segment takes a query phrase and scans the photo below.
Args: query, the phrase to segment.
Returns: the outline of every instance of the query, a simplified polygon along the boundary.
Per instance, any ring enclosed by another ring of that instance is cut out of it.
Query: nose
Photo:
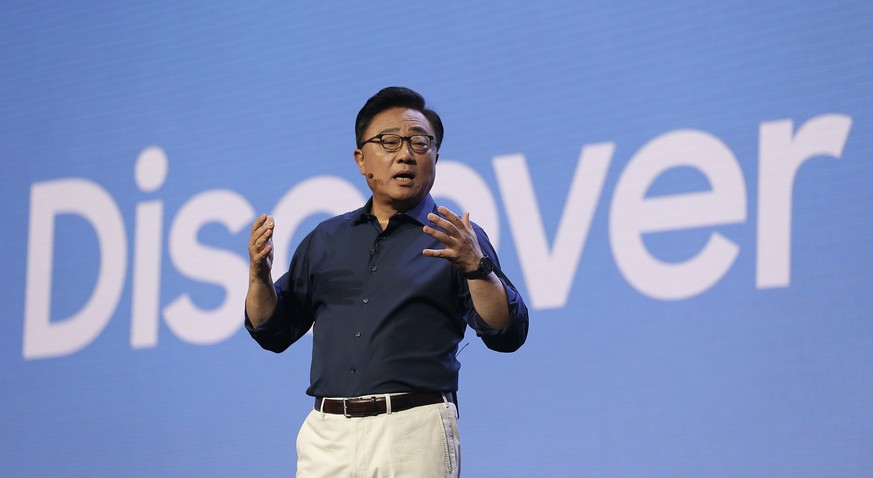
[[[411,164],[415,164],[415,155],[411,148],[411,142],[403,139],[400,149],[396,153],[396,158],[398,162]]]

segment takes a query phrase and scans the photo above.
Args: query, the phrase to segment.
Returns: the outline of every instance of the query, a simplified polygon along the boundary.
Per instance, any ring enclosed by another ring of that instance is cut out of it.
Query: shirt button
[[[356,368],[352,368],[348,371],[352,374],[354,374],[358,371],[357,370]]]
[[[370,270],[372,271],[370,272],[376,272],[377,270],[377,266],[373,265],[375,266],[372,266]]]
[[[361,332],[357,331],[359,332],[355,332],[354,336],[357,338],[360,338],[361,336]]]
[[[361,301],[365,304],[369,303],[369,299],[367,298],[365,298]]]

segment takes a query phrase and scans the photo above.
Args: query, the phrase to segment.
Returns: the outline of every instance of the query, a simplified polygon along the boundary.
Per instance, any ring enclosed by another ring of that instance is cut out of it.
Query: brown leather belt
[[[344,415],[349,418],[371,416],[387,413],[386,397],[383,395],[364,398],[342,399],[316,398],[314,407],[316,411],[323,411],[324,413]],[[440,403],[444,402],[443,394],[435,392],[427,393],[412,392],[401,394],[391,395],[390,399],[392,412],[404,411],[415,407]]]

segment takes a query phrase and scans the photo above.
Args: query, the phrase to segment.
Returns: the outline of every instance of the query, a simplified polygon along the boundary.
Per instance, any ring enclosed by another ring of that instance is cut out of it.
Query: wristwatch
[[[464,273],[464,277],[467,279],[482,279],[488,276],[494,271],[495,267],[493,261],[487,256],[483,256],[480,261],[477,269],[471,272]]]

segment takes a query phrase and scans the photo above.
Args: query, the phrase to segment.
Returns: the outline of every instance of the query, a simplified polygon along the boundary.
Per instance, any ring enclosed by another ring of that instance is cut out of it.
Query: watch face
[[[486,275],[491,273],[494,269],[494,265],[492,261],[488,256],[484,256],[480,261],[479,269]]]

